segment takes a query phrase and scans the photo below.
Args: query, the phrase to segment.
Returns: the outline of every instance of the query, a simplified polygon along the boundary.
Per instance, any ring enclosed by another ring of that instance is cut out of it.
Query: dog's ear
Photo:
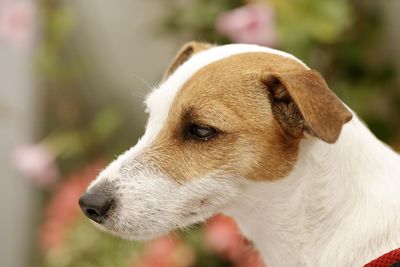
[[[164,80],[165,80],[173,73],[174,73],[177,68],[185,62],[192,56],[195,54],[213,47],[213,45],[208,43],[202,42],[191,41],[183,45],[181,49],[178,52],[164,74],[163,79]]]
[[[268,88],[271,105],[273,114],[283,129],[291,135],[300,137],[306,132],[319,138],[328,143],[334,143],[338,139],[343,125],[352,119],[352,114],[344,105],[338,97],[330,90],[323,77],[317,71],[311,70],[302,70],[286,73],[269,73],[263,77],[263,82]]]

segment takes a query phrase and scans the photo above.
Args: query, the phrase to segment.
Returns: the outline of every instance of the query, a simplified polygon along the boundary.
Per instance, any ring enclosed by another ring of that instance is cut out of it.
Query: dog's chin
[[[125,232],[119,232],[106,230],[109,232],[113,235],[122,239],[132,241],[149,241],[160,237],[165,235],[169,233],[170,232],[161,233],[163,232],[147,232],[143,233]]]
[[[187,229],[201,222],[205,221],[213,215],[211,213],[207,215],[201,215],[197,214],[194,216],[190,216],[179,222],[181,223],[172,225],[172,223],[170,227],[154,227],[154,229],[143,229],[139,231],[132,225],[128,226],[126,225],[122,226],[115,222],[116,221],[111,222],[106,220],[105,222],[100,224],[92,221],[95,226],[102,231],[113,235],[122,239],[133,241],[147,241],[152,240],[165,235],[173,231],[178,230],[183,228]]]
[[[132,229],[127,230],[123,230],[115,229],[119,227],[112,227],[101,224],[94,222],[93,223],[96,227],[102,231],[110,234],[114,236],[125,240],[134,241],[147,241],[152,240],[167,234],[170,232],[168,231],[161,232],[153,231],[155,232],[149,231],[145,231],[141,232],[135,231]]]

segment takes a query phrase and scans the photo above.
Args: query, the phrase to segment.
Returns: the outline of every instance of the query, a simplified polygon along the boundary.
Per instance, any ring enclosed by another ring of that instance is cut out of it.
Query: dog
[[[361,266],[400,246],[400,156],[389,147],[377,139],[357,116],[329,88],[323,77],[292,55],[274,49],[248,44],[232,44],[220,46],[191,41],[182,47],[165,73],[162,83],[149,94],[145,102],[149,115],[145,133],[138,143],[121,155],[102,171],[79,200],[83,212],[100,228],[120,237],[131,240],[148,240],[203,221],[218,213],[230,216],[235,220],[243,235],[253,242],[267,266]]]

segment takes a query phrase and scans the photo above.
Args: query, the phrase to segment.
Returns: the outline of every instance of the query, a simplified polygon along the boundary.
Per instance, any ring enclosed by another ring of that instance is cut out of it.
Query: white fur
[[[89,188],[91,190],[105,181],[118,183],[119,208],[114,219],[100,226],[120,236],[133,239],[146,239],[158,236],[176,228],[181,228],[203,220],[218,212],[222,212],[234,218],[245,236],[252,240],[269,267],[280,266],[360,266],[384,253],[400,246],[400,157],[389,148],[374,137],[356,116],[343,129],[336,144],[330,145],[311,137],[301,142],[299,159],[289,177],[273,182],[252,182],[242,177],[230,177],[216,170],[205,177],[180,185],[159,170],[154,162],[140,162],[140,153],[156,138],[166,119],[175,96],[185,82],[199,69],[217,60],[236,54],[248,52],[269,52],[300,61],[294,57],[283,52],[252,45],[227,45],[210,49],[194,56],[180,67],[167,81],[149,95],[146,102],[150,115],[145,134],[138,144],[119,157],[106,168]],[[201,199],[208,199],[209,203],[202,206]]]
[[[400,246],[400,157],[384,144],[377,140],[358,118],[354,117],[352,121],[345,125],[339,139],[333,146],[314,138],[302,141],[299,159],[292,173],[284,179],[275,182],[249,183],[240,198],[225,209],[224,213],[234,218],[245,236],[254,242],[269,266],[362,266],[373,259]]]

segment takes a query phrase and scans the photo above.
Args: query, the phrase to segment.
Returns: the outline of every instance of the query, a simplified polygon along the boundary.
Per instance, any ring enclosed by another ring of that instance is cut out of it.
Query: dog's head
[[[150,94],[146,101],[149,117],[145,133],[139,142],[109,165],[89,187],[87,193],[79,199],[83,211],[102,228],[122,237],[132,239],[149,239],[166,233],[176,228],[181,228],[202,221],[232,204],[248,183],[281,179],[289,174],[297,160],[299,144],[303,138],[318,138],[328,143],[334,143],[340,134],[342,126],[351,119],[352,115],[329,88],[319,73],[308,68],[300,61],[291,55],[275,50],[252,45],[229,45],[216,47],[206,44],[192,42],[182,48],[165,74],[163,83]]]

